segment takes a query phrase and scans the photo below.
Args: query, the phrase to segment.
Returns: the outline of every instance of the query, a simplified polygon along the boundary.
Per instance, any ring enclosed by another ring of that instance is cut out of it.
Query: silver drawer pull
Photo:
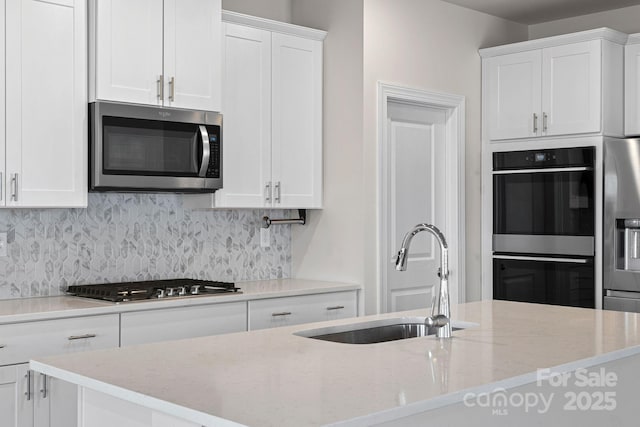
[[[85,335],[69,336],[68,339],[69,341],[76,340],[87,339],[94,338],[98,335],[94,334],[83,334]]]
[[[2,349],[6,347],[6,344],[0,344],[0,349]]]
[[[274,317],[283,316],[287,316],[293,314],[290,312],[281,312],[277,313],[272,313],[273,318]]]
[[[338,306],[334,306],[325,308],[328,310],[338,310],[343,309],[346,307],[344,306],[340,305]]]

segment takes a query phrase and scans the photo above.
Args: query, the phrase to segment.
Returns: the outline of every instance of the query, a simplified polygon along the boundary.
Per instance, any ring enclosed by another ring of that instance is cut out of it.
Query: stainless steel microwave
[[[222,117],[219,113],[101,101],[89,104],[89,138],[90,142],[89,181],[91,191],[204,193],[212,193],[222,187]]]

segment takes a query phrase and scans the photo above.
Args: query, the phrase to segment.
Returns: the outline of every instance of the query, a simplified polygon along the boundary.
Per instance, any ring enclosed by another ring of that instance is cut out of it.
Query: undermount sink
[[[437,327],[427,327],[425,324],[425,317],[404,317],[402,318],[383,319],[374,321],[301,331],[294,334],[296,335],[320,340],[351,344],[370,344],[411,338],[422,337],[436,334]],[[451,327],[453,331],[463,329],[469,325],[459,325],[454,322]]]

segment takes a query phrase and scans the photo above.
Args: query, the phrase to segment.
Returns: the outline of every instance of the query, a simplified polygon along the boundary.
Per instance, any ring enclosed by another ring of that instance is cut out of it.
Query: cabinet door
[[[78,386],[40,373],[32,372],[34,388],[34,427],[73,427],[77,426],[78,403]]]
[[[272,140],[272,174],[274,189],[274,207],[309,208],[322,208],[322,42],[278,33],[272,33],[272,71],[272,121],[273,125]]]
[[[625,122],[625,136],[635,136],[640,135],[640,44],[634,44],[625,46]]]
[[[165,85],[165,105],[175,107],[213,111],[220,111],[221,71],[220,61],[221,29],[221,0],[164,0],[164,63]]]
[[[541,60],[542,56],[540,50],[524,52],[494,57],[488,59],[487,69],[489,85],[487,94],[489,107],[489,139],[494,140],[524,138],[540,135],[541,126]]]
[[[599,132],[601,128],[601,40],[588,41],[543,49],[542,94],[543,132],[547,135],[557,135]]]
[[[216,207],[258,207],[271,206],[269,182],[271,181],[271,35],[269,31],[247,27],[230,23],[224,23],[223,49],[223,98],[222,111],[224,119],[223,154],[224,175],[223,189],[216,192]]]
[[[33,427],[33,395],[26,396],[29,381],[27,380],[28,370],[28,364],[22,364],[20,365],[15,365],[0,367],[0,426],[7,427]]]
[[[7,206],[40,207],[84,207],[87,201],[87,87],[86,2],[82,0],[6,0],[6,136],[7,140],[6,153],[7,175],[13,196],[8,194]]]
[[[121,313],[121,346],[126,346],[154,342],[183,339],[218,334],[246,331],[246,302],[234,302],[232,303],[224,303],[157,310],[125,313]]]
[[[161,92],[158,81],[163,74],[163,0],[92,0],[92,7],[96,9],[92,16],[94,26],[95,60],[95,95],[96,99],[155,105],[162,105]]]

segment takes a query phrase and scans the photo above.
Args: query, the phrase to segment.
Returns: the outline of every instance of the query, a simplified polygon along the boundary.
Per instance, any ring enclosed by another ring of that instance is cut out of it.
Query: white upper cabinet
[[[490,110],[488,114],[491,139],[508,139],[535,136],[539,134],[538,120],[541,109],[541,64],[542,56],[540,50],[532,51],[494,57],[488,60],[489,86],[489,91],[491,95]]]
[[[223,189],[216,192],[216,205],[243,207],[262,207],[269,204],[271,171],[271,31],[253,28],[231,23],[224,23],[223,52],[223,101],[222,108],[224,116]]]
[[[105,100],[213,111],[220,111],[221,86],[220,79],[221,0],[108,0],[90,0],[90,100]]]
[[[547,135],[561,135],[581,133],[596,133],[601,131],[601,94],[602,90],[601,81],[601,40],[591,41],[547,48],[542,50],[542,132]]]
[[[322,201],[322,42],[284,34],[274,33],[272,37],[273,62],[272,111],[273,120],[272,145],[273,184],[274,188],[273,207],[320,208]]]
[[[5,53],[4,57],[6,73],[1,83],[6,86],[2,104],[4,127],[6,157],[1,163],[5,170],[1,177],[4,185],[1,205],[9,207],[85,207],[87,202],[87,20],[86,2],[82,0],[6,0]]]
[[[636,136],[640,135],[640,34],[634,34],[629,37],[629,43],[625,48],[625,136]]]
[[[221,26],[221,0],[164,0],[164,70],[166,89],[165,104],[174,107],[196,109],[210,111],[220,111],[221,95],[221,68],[220,64]]]
[[[224,11],[223,42],[223,95],[222,112],[224,117],[223,188],[213,195],[185,196],[187,206],[202,208],[322,208],[322,111],[323,41],[325,32]]]
[[[623,83],[622,78],[623,61],[622,48],[627,36],[609,29],[600,29],[480,50],[483,60],[483,89],[485,122],[488,140],[504,140],[548,136],[557,136],[575,134],[602,134],[612,136],[622,136]]]
[[[160,85],[163,72],[163,0],[93,0],[89,3],[92,10],[90,16],[92,42],[90,46],[91,72],[90,76],[93,90],[90,96],[93,100],[97,99],[145,104],[162,105],[161,93],[162,89]]]

